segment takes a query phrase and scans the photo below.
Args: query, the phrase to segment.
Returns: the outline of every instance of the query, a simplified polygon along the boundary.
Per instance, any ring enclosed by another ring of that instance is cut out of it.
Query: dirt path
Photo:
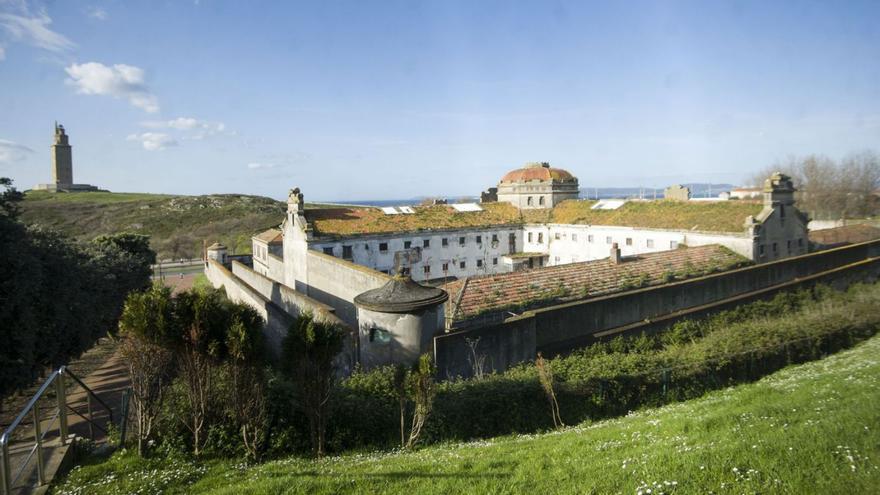
[[[86,377],[103,365],[116,353],[119,343],[108,337],[103,337],[90,349],[82,354],[79,358],[71,361],[68,367],[75,374],[80,377]],[[28,387],[15,394],[11,395],[0,400],[0,432],[4,431],[43,383],[48,375],[48,373],[38,378]]]
[[[126,367],[118,350],[81,380],[98,398],[91,397],[70,377],[65,378],[67,403],[70,408],[67,413],[69,432],[80,437],[91,439],[98,445],[106,443],[112,414],[112,424],[119,428],[121,417],[123,392],[130,384]],[[14,493],[30,493],[37,484],[36,456],[31,454],[34,444],[34,421],[29,414],[16,430],[10,443],[10,473],[12,478],[18,478],[14,485]],[[44,434],[44,462],[47,479],[51,479],[66,449],[61,446],[59,440],[59,421],[54,418],[58,409],[55,388],[51,386],[51,393],[47,393],[38,403],[41,430]],[[17,415],[20,409],[7,415]],[[87,421],[89,417],[93,418],[94,424]],[[73,374],[78,376],[72,364]],[[102,401],[110,410],[102,406]]]

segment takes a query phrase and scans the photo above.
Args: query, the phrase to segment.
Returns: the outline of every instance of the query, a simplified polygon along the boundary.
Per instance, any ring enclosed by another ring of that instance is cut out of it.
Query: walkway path
[[[69,433],[84,438],[91,438],[99,445],[107,443],[107,436],[103,430],[108,430],[110,415],[108,411],[94,400],[91,401],[92,416],[97,426],[94,426],[84,419],[89,417],[89,405],[87,393],[71,379],[66,377],[67,403],[73,411],[68,410]],[[126,367],[118,351],[91,373],[80,379],[112,410],[114,423],[117,428],[120,422],[123,391],[130,385]],[[33,421],[28,417],[17,430],[10,445],[10,467],[12,478],[18,478],[13,487],[13,493],[30,493],[42,491],[45,487],[37,487],[36,455],[33,455],[19,476],[20,467],[31,451],[34,445]],[[50,421],[57,410],[57,402],[54,392],[45,395],[38,404],[41,428],[45,432],[44,449],[44,462],[46,479],[51,481],[67,451],[67,446],[61,446],[59,441],[58,420]]]

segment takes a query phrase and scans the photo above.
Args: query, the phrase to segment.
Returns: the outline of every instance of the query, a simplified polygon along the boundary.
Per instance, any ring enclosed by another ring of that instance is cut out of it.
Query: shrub
[[[554,391],[558,406],[557,422],[572,424],[625,413],[636,408],[699,396],[711,389],[757,378],[787,365],[813,359],[848,346],[875,333],[880,321],[880,285],[852,287],[847,293],[839,293],[822,286],[810,290],[779,294],[772,300],[754,302],[704,319],[679,321],[665,333],[616,338],[546,362],[553,369]],[[537,368],[529,362],[499,374],[490,374],[479,380],[461,380],[438,383],[430,421],[425,424],[422,435],[423,442],[460,440],[550,429],[553,425]],[[393,385],[393,369],[389,367],[366,372],[358,372],[338,385],[329,432],[334,449],[393,446],[399,434],[399,411]]]
[[[310,313],[304,313],[293,323],[282,343],[282,368],[296,387],[298,394],[297,408],[308,416],[313,452],[317,458],[323,457],[325,451],[325,437],[329,398],[333,390],[336,369],[334,360],[342,348],[344,335],[342,329],[335,325],[316,320]]]
[[[0,398],[31,383],[36,376],[47,368],[60,366],[89,348],[101,337],[115,330],[128,292],[149,288],[151,250],[144,249],[143,238],[124,235],[106,237],[91,243],[77,243],[57,233],[38,226],[24,226],[18,219],[18,203],[22,196],[13,188],[10,180],[0,178],[0,254],[0,321],[4,322],[0,328]]]

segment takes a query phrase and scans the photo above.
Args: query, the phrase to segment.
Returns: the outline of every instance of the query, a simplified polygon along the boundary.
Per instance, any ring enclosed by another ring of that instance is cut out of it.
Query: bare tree
[[[128,368],[132,391],[132,398],[136,421],[138,441],[138,453],[142,456],[146,455],[148,442],[152,434],[154,422],[159,413],[165,389],[172,378],[171,374],[173,354],[166,346],[173,332],[174,319],[171,294],[169,288],[156,286],[149,291],[142,293],[131,293],[127,299],[119,322],[120,332],[124,340],[120,349]]]
[[[870,216],[877,211],[878,201],[874,193],[880,186],[880,159],[873,150],[849,155],[839,162],[822,155],[809,155],[801,157],[790,156],[752,175],[748,180],[750,185],[759,186],[773,173],[778,171],[791,176],[798,190],[796,197],[798,207],[816,219],[840,219]]]
[[[167,349],[134,336],[129,336],[123,340],[120,350],[123,358],[128,366],[132,395],[132,403],[134,411],[138,442],[137,449],[140,456],[146,455],[148,443],[152,434],[155,420],[159,414],[165,389],[171,379],[168,372],[171,365],[173,355]]]
[[[433,408],[433,403],[436,393],[434,377],[436,371],[430,355],[426,353],[420,357],[415,369],[410,375],[410,388],[414,403],[414,407],[413,418],[409,438],[406,444],[406,448],[410,449],[414,447],[417,443],[423,428]]]
[[[399,364],[394,367],[393,382],[393,387],[398,400],[399,412],[400,440],[401,449],[406,446],[406,422],[405,418],[406,414],[408,396],[407,391],[408,372],[406,368],[403,364]]]
[[[558,404],[554,388],[554,379],[551,368],[544,359],[541,353],[538,353],[537,358],[535,362],[539,377],[539,380],[547,398],[550,406],[552,419],[555,427],[557,429],[565,426],[561,418]]]
[[[468,359],[471,364],[474,378],[478,380],[483,380],[485,373],[485,367],[486,355],[476,353],[479,346],[480,337],[474,338],[476,339],[465,338],[466,345],[468,346],[469,352]]]

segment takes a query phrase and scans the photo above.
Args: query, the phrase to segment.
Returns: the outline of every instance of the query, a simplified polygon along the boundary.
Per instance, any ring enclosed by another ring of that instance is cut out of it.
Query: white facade
[[[493,226],[452,230],[425,231],[324,238],[314,236],[303,214],[302,196],[296,189],[289,199],[288,216],[283,225],[283,260],[268,254],[265,258],[255,252],[255,270],[298,289],[309,282],[306,250],[312,250],[387,274],[394,273],[398,260],[409,267],[413,280],[424,281],[508,272],[514,266],[504,256],[516,253],[533,253],[547,255],[545,265],[557,265],[608,258],[612,244],[617,244],[623,256],[664,251],[686,246],[720,245],[758,263],[806,253],[808,249],[806,217],[793,206],[793,189],[787,176],[774,175],[766,185],[764,210],[756,217],[744,218],[742,232],[724,233],[598,225],[562,224],[527,224],[520,226]]]
[[[252,250],[253,268],[255,272],[274,279],[278,279],[271,276],[272,272],[278,273],[279,268],[278,264],[281,263],[283,255],[283,243],[270,243],[256,236],[252,237]]]
[[[398,233],[386,235],[362,236],[341,240],[326,241],[316,240],[309,243],[309,248],[389,274],[395,271],[395,253],[406,252],[411,260],[410,271],[412,277],[416,282],[451,277],[460,277],[506,272],[501,259],[503,255],[520,251],[522,246],[522,229],[518,227],[495,228],[436,231],[429,233]]]
[[[565,170],[552,168],[548,162],[528,163],[522,168],[511,171],[505,175],[497,185],[497,201],[511,203],[519,209],[545,209],[552,208],[564,200],[577,199],[579,195],[578,179]]]
[[[741,234],[705,233],[699,232],[612,226],[558,224],[536,225],[532,224],[524,226],[524,251],[548,254],[548,265],[556,265],[608,258],[612,244],[617,243],[622,256],[627,256],[671,250],[683,246],[721,245],[749,259],[753,259],[753,240],[745,231]]]

